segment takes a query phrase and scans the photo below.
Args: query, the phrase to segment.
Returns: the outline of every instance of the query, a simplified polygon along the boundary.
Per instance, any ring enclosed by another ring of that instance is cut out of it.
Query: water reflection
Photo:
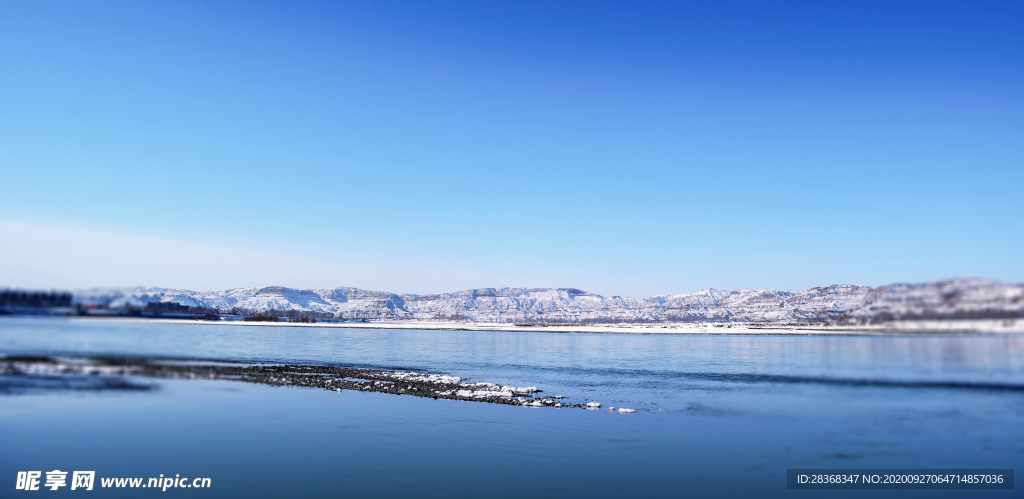
[[[791,497],[784,488],[785,468],[1019,468],[1024,462],[1024,338],[1017,336],[652,336],[258,327],[119,321],[0,319],[0,353],[7,355],[96,355],[305,363],[424,370],[519,386],[539,386],[546,394],[602,401],[601,411],[523,408],[370,393],[259,386],[228,381],[142,380],[159,384],[158,391],[83,391],[7,396],[0,405],[0,437],[13,451],[0,455],[0,471],[75,465],[123,476],[189,469],[191,475],[221,477],[220,496],[337,496],[339,489],[352,496],[476,497],[653,495],[674,496],[683,493],[720,497]],[[1011,497],[1013,491],[985,491],[956,496]],[[189,435],[190,445],[166,445],[166,435]],[[872,491],[875,497],[900,497],[900,491]],[[609,406],[638,410],[627,414],[608,411]]]

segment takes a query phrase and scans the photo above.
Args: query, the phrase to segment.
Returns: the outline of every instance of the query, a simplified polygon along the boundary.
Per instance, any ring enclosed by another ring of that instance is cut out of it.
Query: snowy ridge
[[[900,283],[873,288],[855,285],[835,285],[796,292],[772,290],[705,290],[691,294],[652,297],[641,300],[616,296],[606,297],[571,288],[484,288],[428,295],[399,294],[346,287],[319,289],[296,289],[277,286],[202,292],[152,287],[86,289],[73,293],[76,304],[109,308],[144,307],[151,303],[171,303],[252,313],[289,310],[329,314],[339,319],[453,321],[517,323],[646,322],[695,322],[718,321],[753,322],[794,322],[838,320],[941,319],[1024,317],[1024,285],[974,278],[962,278],[929,283]]]

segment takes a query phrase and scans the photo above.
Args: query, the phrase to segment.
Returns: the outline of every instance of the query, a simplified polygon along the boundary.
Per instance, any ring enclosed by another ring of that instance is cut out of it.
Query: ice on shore
[[[537,387],[515,387],[483,382],[476,383],[459,383],[464,388],[455,392],[455,396],[469,398],[490,398],[494,397],[509,398],[521,395],[531,395],[537,391]]]
[[[481,390],[463,389],[455,392],[456,396],[460,397],[475,398],[482,398],[497,397],[510,398],[516,395],[512,390],[495,390],[489,389]]]
[[[466,383],[464,378],[453,376],[397,371],[389,371],[384,375],[397,382],[406,382],[410,381],[449,385],[457,385],[460,389],[440,393],[447,395],[454,393],[455,396],[462,398],[480,399],[493,398],[511,398],[521,395],[532,395],[538,391],[536,386],[523,387],[516,387],[484,382]]]
[[[386,376],[397,381],[405,381],[426,382],[438,384],[460,384],[465,378],[453,376],[418,373],[413,372],[395,371],[386,372]]]

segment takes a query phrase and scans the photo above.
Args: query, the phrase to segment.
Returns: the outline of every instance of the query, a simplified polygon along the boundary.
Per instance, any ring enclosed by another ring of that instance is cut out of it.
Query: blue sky
[[[0,285],[55,287],[144,284],[202,289],[275,284],[304,287],[345,285],[419,293],[487,286],[576,287],[607,295],[679,294],[709,287],[798,289],[841,282],[875,285],[970,275],[1024,282],[1024,104],[1024,4],[1017,2],[355,2],[13,2],[0,5],[0,228]]]

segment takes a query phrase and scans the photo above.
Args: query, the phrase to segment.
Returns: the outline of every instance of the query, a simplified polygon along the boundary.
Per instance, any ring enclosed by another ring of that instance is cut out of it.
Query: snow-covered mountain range
[[[877,288],[854,285],[835,285],[799,291],[757,290],[704,290],[696,293],[670,296],[656,296],[640,300],[618,296],[606,297],[571,288],[486,288],[427,295],[401,294],[344,287],[321,289],[296,289],[277,286],[202,292],[152,287],[84,289],[74,292],[74,303],[88,307],[126,308],[168,303],[246,313],[285,311],[325,314],[339,319],[459,321],[514,323],[663,322],[735,321],[740,322],[873,321],[893,319],[938,319],[1024,317],[1024,284],[1010,284],[978,278],[961,278],[930,283],[885,285]]]

